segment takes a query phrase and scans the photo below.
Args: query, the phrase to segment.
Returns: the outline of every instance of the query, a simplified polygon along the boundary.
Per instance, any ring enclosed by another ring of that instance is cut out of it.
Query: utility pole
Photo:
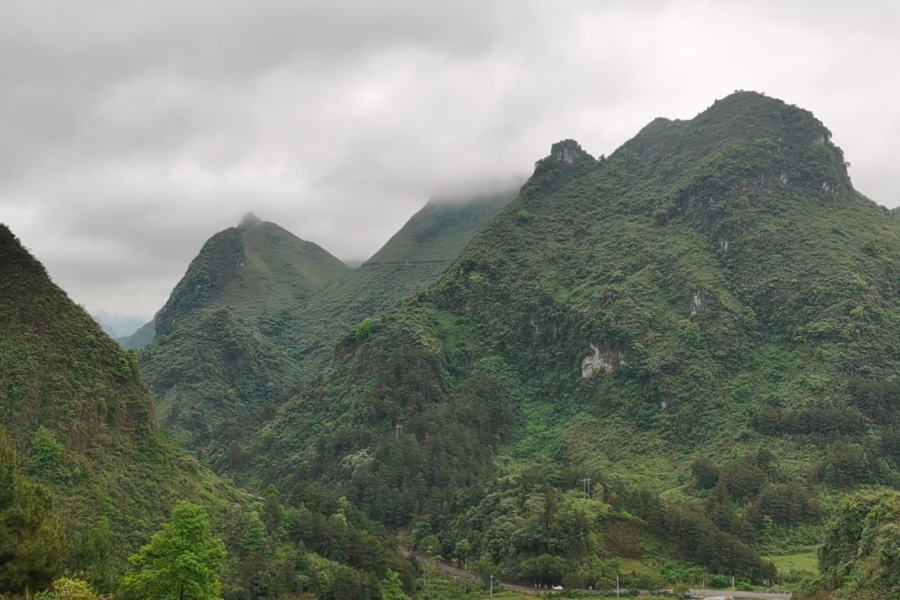
[[[396,431],[396,436],[398,439],[401,435],[403,431],[404,426],[401,424],[397,424],[394,428]]]
[[[490,598],[493,598],[493,585],[494,575],[491,574],[490,577]]]
[[[591,499],[591,492],[590,485],[591,479],[589,478],[585,478],[583,479],[582,479],[584,494],[587,499]]]
[[[616,595],[617,599],[620,595],[620,591],[619,576],[617,573],[616,578]]]

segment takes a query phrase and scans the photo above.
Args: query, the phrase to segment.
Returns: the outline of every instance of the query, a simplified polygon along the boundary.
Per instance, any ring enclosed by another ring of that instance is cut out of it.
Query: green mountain
[[[298,382],[299,372],[289,355],[272,339],[271,328],[289,308],[304,307],[310,298],[351,269],[317,245],[301,240],[275,224],[261,221],[250,213],[236,228],[225,229],[208,240],[154,320],[155,336],[141,353],[141,368],[156,398],[159,423],[176,438],[215,464],[227,451],[229,442],[265,405],[286,394]]]
[[[369,261],[357,269],[350,269],[316,245],[300,240],[276,225],[247,216],[240,227],[217,233],[206,244],[152,324],[157,334],[141,354],[141,368],[156,397],[159,421],[165,429],[209,462],[218,471],[238,475],[247,464],[244,441],[250,429],[302,382],[318,374],[331,358],[338,335],[366,318],[380,314],[400,299],[434,281],[477,231],[515,195],[509,192],[460,200],[432,200],[418,213]],[[132,345],[148,332],[142,329],[126,343]]]
[[[405,224],[375,255],[312,299],[309,303],[286,312],[279,338],[297,362],[305,380],[320,373],[332,358],[335,344],[341,334],[367,318],[375,317],[388,310],[399,300],[417,292],[436,280],[471,239],[494,215],[514,198],[516,191],[506,191],[494,194],[457,199],[436,198],[430,201]]]
[[[755,93],[739,91],[686,122],[657,119],[608,157],[595,160],[572,140],[556,143],[515,199],[478,233],[435,284],[382,316],[365,321],[340,339],[332,363],[318,379],[284,405],[254,440],[255,468],[261,480],[282,482],[316,478],[391,526],[412,526],[414,544],[434,536],[444,556],[480,555],[511,573],[551,581],[595,577],[604,565],[583,569],[589,556],[643,556],[659,561],[676,560],[760,582],[774,571],[757,553],[786,551],[820,540],[818,524],[833,495],[863,484],[899,484],[900,348],[900,239],[892,214],[853,190],[841,150],[832,143],[830,131],[809,112]],[[597,495],[587,507],[581,498],[592,485]]]
[[[115,591],[126,568],[128,556],[138,551],[167,518],[175,501],[188,500],[206,507],[212,516],[215,536],[224,539],[230,558],[222,580],[222,596],[229,600],[257,598],[379,598],[381,582],[394,570],[407,591],[413,591],[412,564],[394,553],[395,540],[346,501],[315,485],[298,485],[282,495],[273,486],[255,497],[218,478],[194,458],[164,441],[155,425],[150,391],[140,378],[135,352],[122,350],[81,307],[77,306],[49,278],[43,266],[28,253],[5,225],[0,224],[0,596],[7,598],[31,597],[61,575],[83,579],[105,594]]]
[[[22,246],[6,226],[0,224],[0,437],[6,437],[24,476],[49,490],[64,530],[60,544],[67,549],[57,565],[75,571],[86,570],[99,581],[122,568],[126,555],[144,543],[151,528],[162,522],[176,499],[189,499],[220,507],[235,502],[239,495],[192,459],[161,441],[153,421],[153,404],[148,390],[140,378],[134,353],[125,353],[101,329],[95,321],[50,280],[44,268]],[[102,560],[87,550],[101,547],[108,556]]]
[[[131,335],[117,338],[116,340],[125,351],[131,349],[136,350],[144,348],[151,342],[155,335],[155,320],[151,320],[140,327]]]

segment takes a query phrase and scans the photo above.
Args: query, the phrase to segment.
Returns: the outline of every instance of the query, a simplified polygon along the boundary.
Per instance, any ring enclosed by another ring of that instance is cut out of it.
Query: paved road
[[[741,599],[758,600],[790,600],[791,594],[766,593],[752,592],[710,590],[688,590],[693,597],[709,600]],[[480,578],[476,575],[459,568],[449,563],[435,561],[428,557],[419,553],[404,550],[400,550],[401,554],[413,557],[418,563],[435,565],[439,570],[457,577],[465,578],[480,584]],[[552,592],[555,591],[526,585],[506,582],[495,583],[495,585],[509,590],[525,592]]]
[[[708,600],[725,599],[725,598],[742,599],[775,600],[790,600],[791,594],[766,593],[735,591],[701,590],[689,590],[690,594],[698,598],[703,598]]]

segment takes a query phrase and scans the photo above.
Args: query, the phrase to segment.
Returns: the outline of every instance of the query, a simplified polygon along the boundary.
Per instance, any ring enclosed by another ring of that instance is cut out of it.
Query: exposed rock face
[[[578,142],[571,140],[565,140],[560,142],[553,144],[551,148],[551,157],[568,164],[572,164],[583,161],[594,161],[594,159],[590,154],[583,150]]]
[[[605,374],[611,373],[616,366],[624,365],[625,362],[621,351],[614,349],[602,349],[593,343],[590,346],[592,353],[582,360],[582,378],[590,378],[597,372],[601,372]]]
[[[708,296],[707,292],[703,290],[694,292],[691,307],[691,315],[694,316],[706,312],[708,304]]]

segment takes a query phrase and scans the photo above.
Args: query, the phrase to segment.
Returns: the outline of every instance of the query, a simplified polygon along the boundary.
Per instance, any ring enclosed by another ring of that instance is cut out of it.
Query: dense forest
[[[405,589],[413,591],[413,564],[393,551],[396,545],[388,531],[336,495],[318,485],[298,486],[282,496],[273,486],[254,496],[217,476],[191,456],[167,441],[154,421],[152,397],[141,378],[135,351],[124,351],[101,330],[99,325],[50,281],[44,269],[5,226],[0,226],[0,525],[0,596],[27,596],[50,588],[47,598],[85,598],[114,592],[124,598],[182,598],[173,578],[186,585],[186,598],[290,598],[311,594],[320,598],[381,598],[382,582],[393,574]],[[208,572],[182,566],[202,562]]]
[[[684,590],[693,587],[790,590],[809,600],[893,597],[900,579],[893,539],[900,511],[900,380],[900,238],[895,215],[853,190],[842,151],[811,112],[753,92],[736,92],[688,121],[655,120],[611,155],[594,158],[571,139],[553,145],[517,194],[487,194],[465,202],[428,204],[372,259],[352,270],[319,247],[252,216],[210,238],[147,330],[138,351],[117,346],[51,279],[5,226],[0,234],[0,596],[163,598],[481,598],[476,586],[442,579],[427,556],[489,579],[574,589]]]

